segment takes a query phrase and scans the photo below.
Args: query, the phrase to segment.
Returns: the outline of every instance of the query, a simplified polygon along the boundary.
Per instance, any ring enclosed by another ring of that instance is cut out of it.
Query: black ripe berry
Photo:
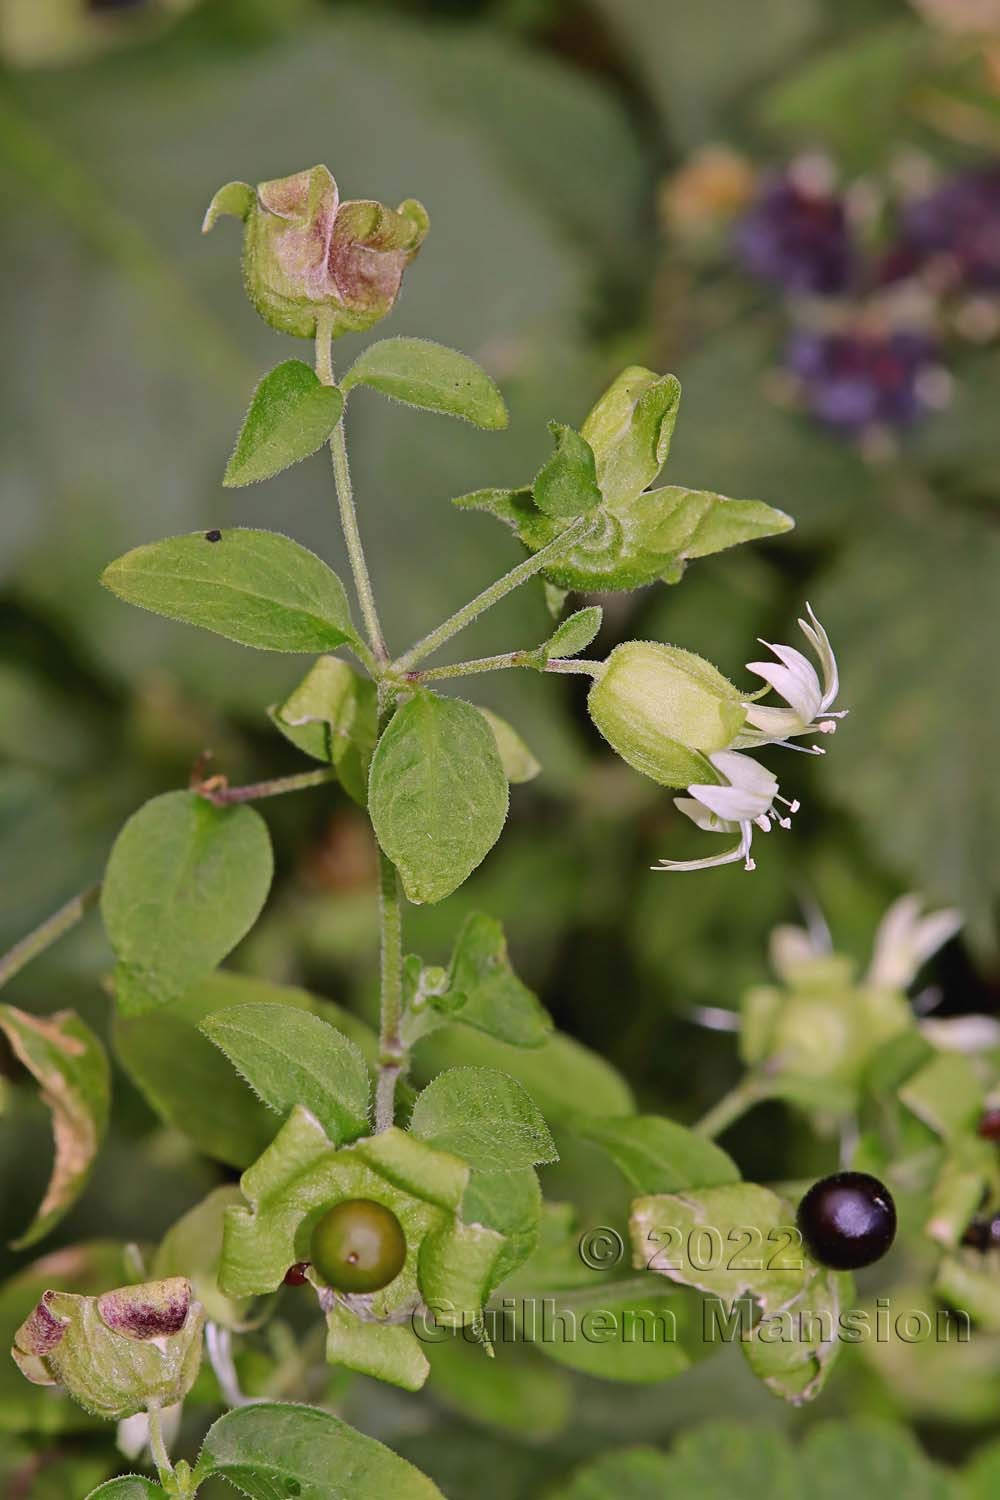
[[[288,1286],[301,1286],[306,1283],[309,1266],[309,1262],[298,1262],[291,1265],[286,1272],[284,1278],[284,1284]]]
[[[799,1204],[797,1221],[804,1240],[814,1259],[826,1266],[840,1270],[856,1269],[873,1263],[886,1254],[894,1239],[896,1231],[896,1212],[892,1197],[885,1185],[866,1173],[844,1171],[820,1180],[811,1187]]]
[[[990,1218],[974,1218],[965,1230],[962,1240],[963,1244],[984,1253],[991,1250],[1000,1248],[1000,1214]]]
[[[221,529],[213,529],[205,532],[205,540],[211,543],[217,543],[221,541],[222,537]]]
[[[311,1260],[327,1283],[336,1290],[347,1293],[369,1293],[379,1290],[393,1281],[402,1269],[406,1258],[406,1241],[402,1227],[394,1213],[383,1205],[367,1199],[350,1199],[337,1204],[326,1212],[315,1225],[311,1240]]]
[[[1000,1142],[1000,1108],[993,1107],[985,1110],[978,1124],[977,1133],[983,1139]]]

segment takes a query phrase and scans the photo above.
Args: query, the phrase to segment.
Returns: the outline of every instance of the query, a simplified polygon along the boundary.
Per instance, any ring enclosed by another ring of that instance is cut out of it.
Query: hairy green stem
[[[389,655],[383,635],[359,527],[348,460],[343,415],[328,440],[342,528],[356,591],[375,664],[379,669],[389,661]],[[331,326],[332,313],[323,309],[317,316],[315,359],[317,377],[325,385],[334,385],[332,361]]]
[[[379,849],[379,899],[381,947],[380,1022],[379,1064],[376,1091],[375,1131],[387,1130],[394,1122],[396,1084],[406,1062],[406,1055],[401,1036],[402,1006],[402,907],[398,873],[390,859]]]
[[[337,780],[337,772],[332,766],[323,768],[236,787],[229,787],[221,777],[217,783],[210,779],[192,787],[198,794],[218,807],[253,801],[307,789]]]
[[[514,668],[531,668],[536,670],[559,673],[572,673],[595,676],[602,670],[602,663],[555,658],[540,663],[538,651],[528,649],[499,654],[434,668],[410,671],[404,674],[405,681],[414,685]]]
[[[697,1133],[709,1138],[714,1138],[720,1134],[753,1106],[767,1097],[767,1089],[757,1077],[749,1077],[734,1087],[693,1126]]]
[[[389,669],[392,673],[404,674],[452,638],[482,614],[523,583],[538,573],[563,550],[577,540],[589,527],[591,520],[585,516],[575,521],[552,541],[497,580],[396,660]]]
[[[91,908],[96,905],[100,892],[100,883],[95,883],[73,897],[63,906],[10,949],[0,960],[0,987],[8,981],[33,959],[74,927]]]
[[[174,1467],[167,1451],[162,1428],[162,1420],[160,1408],[156,1404],[148,1406],[149,1439],[151,1452],[161,1481],[169,1492],[171,1488],[170,1481],[174,1474]]]

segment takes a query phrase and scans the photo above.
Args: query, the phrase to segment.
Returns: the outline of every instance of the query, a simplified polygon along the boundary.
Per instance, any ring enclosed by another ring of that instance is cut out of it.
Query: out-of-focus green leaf
[[[323,655],[310,669],[306,676],[283,703],[269,711],[272,721],[282,734],[305,753],[335,767],[340,781],[353,800],[361,806],[366,805],[369,768],[377,737],[377,691],[374,681],[357,673],[345,662],[335,656]]]
[[[633,1447],[612,1451],[583,1465],[566,1484],[553,1491],[552,1500],[661,1500],[668,1494],[671,1470],[666,1455],[652,1448]]]
[[[995,586],[1000,566],[1000,541],[990,523],[973,515],[937,513],[919,520],[886,517],[872,524],[826,576],[817,606],[839,657],[844,704],[852,709],[823,766],[833,793],[857,817],[883,859],[903,874],[908,885],[965,912],[969,937],[983,951],[995,943],[993,907],[1000,869],[994,855],[1000,839],[1000,784],[996,779],[993,748],[1000,738],[1000,699],[986,691],[981,642],[1000,636],[1000,593]]]
[[[116,955],[115,992],[119,1008],[126,1016],[153,1009],[175,1000],[219,963],[254,924],[267,896],[274,868],[267,826],[256,810],[244,805],[218,807],[195,793],[176,791],[154,798],[129,819],[112,848],[102,889],[101,910],[107,934]]]
[[[42,1099],[51,1113],[55,1152],[51,1178],[30,1226],[13,1243],[15,1248],[24,1249],[45,1237],[73,1205],[84,1188],[108,1126],[111,1088],[110,1071],[103,1043],[73,1011],[61,1011],[47,1017],[34,1016],[9,1005],[0,1005],[0,1027],[16,1056],[39,1084]]]
[[[687,1188],[711,1187],[740,1181],[740,1173],[734,1162],[713,1142],[664,1117],[648,1115],[633,1115],[615,1119],[596,1117],[582,1111],[570,1123],[577,1135],[606,1152],[620,1169],[632,1187],[644,1194],[678,1191]]]
[[[542,767],[516,729],[507,721],[489,709],[480,707],[479,711],[483,716],[493,732],[504,773],[511,784],[521,784],[534,779],[542,772]]]
[[[328,438],[340,419],[343,408],[343,395],[337,387],[322,384],[311,367],[299,360],[289,360],[279,365],[263,378],[255,391],[223,480],[226,486],[240,486],[266,479],[315,452]]]
[[[493,1360],[477,1344],[456,1331],[443,1340],[425,1346],[431,1366],[429,1391],[467,1419],[537,1442],[552,1438],[566,1427],[572,1408],[572,1392],[564,1375],[529,1358],[510,1343],[497,1343]]]
[[[191,533],[138,547],[108,565],[101,577],[102,584],[121,599],[177,621],[206,628],[246,646],[282,652],[320,653],[356,639],[346,595],[339,579],[316,555],[280,533],[242,528]]]
[[[948,1500],[953,1493],[947,1475],[926,1458],[912,1434],[902,1426],[865,1418],[823,1423],[807,1434],[799,1455],[804,1493],[812,1500],[842,1500],[843,1495],[890,1494],[906,1495],[908,1500]]]
[[[481,428],[495,430],[507,426],[508,416],[503,399],[495,383],[480,366],[466,355],[428,340],[396,337],[373,343],[359,356],[341,382],[345,393],[360,383],[396,400],[418,407],[462,418]]]

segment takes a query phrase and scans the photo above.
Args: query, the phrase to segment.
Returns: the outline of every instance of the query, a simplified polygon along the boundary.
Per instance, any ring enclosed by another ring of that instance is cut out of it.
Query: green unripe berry
[[[310,1253],[312,1262],[325,1281],[336,1290],[347,1293],[368,1293],[380,1290],[394,1280],[403,1268],[407,1249],[405,1235],[396,1214],[381,1204],[368,1199],[350,1199],[338,1203],[323,1215],[313,1229]]]

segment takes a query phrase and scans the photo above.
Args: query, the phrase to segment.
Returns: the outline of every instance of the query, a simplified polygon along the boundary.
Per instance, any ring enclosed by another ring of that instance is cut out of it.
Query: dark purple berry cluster
[[[768,178],[735,231],[735,248],[744,266],[754,277],[779,287],[788,298],[794,328],[785,345],[784,368],[797,403],[828,428],[853,438],[906,429],[947,398],[950,382],[941,362],[940,334],[958,298],[993,297],[1000,291],[1000,163],[961,174],[879,216],[870,213],[861,233],[851,197],[835,190],[831,165],[805,159]],[[950,326],[967,337],[979,336],[956,315]],[[878,234],[875,220],[888,226],[886,237]],[[976,329],[990,322],[979,316]]]

